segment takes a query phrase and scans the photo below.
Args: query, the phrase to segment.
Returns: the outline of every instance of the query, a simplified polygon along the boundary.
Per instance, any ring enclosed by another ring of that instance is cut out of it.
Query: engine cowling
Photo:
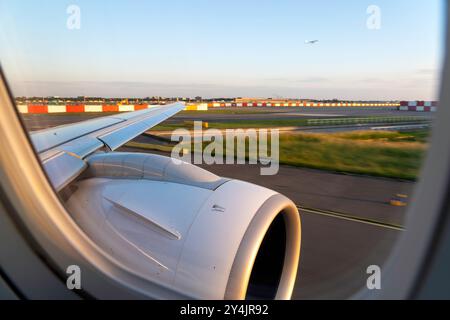
[[[82,179],[70,186],[70,195],[66,202],[68,210],[79,225],[103,250],[119,263],[144,277],[198,299],[230,299],[263,298],[290,299],[294,285],[299,261],[301,233],[300,218],[296,207],[289,199],[274,191],[242,181],[225,179],[193,165],[159,155],[132,153],[99,153],[88,158],[89,167]]]

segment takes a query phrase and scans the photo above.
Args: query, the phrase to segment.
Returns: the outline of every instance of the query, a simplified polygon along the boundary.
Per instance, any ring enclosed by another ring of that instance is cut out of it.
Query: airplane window
[[[383,267],[398,240],[409,231],[405,226],[431,139],[431,132],[439,105],[439,88],[444,52],[444,1],[386,1],[367,2],[289,1],[245,1],[210,2],[200,1],[102,1],[44,2],[0,0],[0,63],[24,125],[49,180],[74,222],[112,259],[142,277],[197,299],[346,299],[363,288],[382,291]]]

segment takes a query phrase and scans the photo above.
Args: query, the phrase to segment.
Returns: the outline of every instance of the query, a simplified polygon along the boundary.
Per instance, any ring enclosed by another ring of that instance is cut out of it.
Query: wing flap
[[[82,172],[86,169],[87,163],[83,160],[75,156],[65,152],[60,152],[55,155],[43,163],[44,169],[45,169],[49,179],[55,189],[58,191],[62,190],[66,185],[72,181]]]
[[[93,119],[73,124],[60,126],[31,133],[31,139],[38,153],[42,153],[65,143],[80,137],[114,125],[125,121],[125,120],[112,117],[102,117],[104,118]]]
[[[115,150],[122,145],[128,141],[134,138],[148,130],[148,128],[151,128],[169,118],[180,111],[184,109],[184,105],[180,104],[177,108],[169,109],[171,110],[161,109],[150,116],[145,116],[141,118],[137,121],[133,125],[121,126],[115,130],[99,136],[97,137],[111,150]]]

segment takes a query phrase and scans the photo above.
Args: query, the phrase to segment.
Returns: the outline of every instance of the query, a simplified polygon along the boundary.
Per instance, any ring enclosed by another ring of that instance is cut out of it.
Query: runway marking
[[[298,209],[303,212],[331,217],[344,220],[356,222],[375,226],[398,231],[405,231],[405,228],[402,226],[394,224],[381,222],[376,220],[365,218],[358,217],[343,213],[325,210],[309,208],[300,206],[297,206]]]

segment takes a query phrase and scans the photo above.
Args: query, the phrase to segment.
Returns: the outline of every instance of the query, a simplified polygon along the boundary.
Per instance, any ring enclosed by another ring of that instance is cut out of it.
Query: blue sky
[[[372,99],[436,99],[443,46],[444,3],[439,0],[340,0],[272,0],[237,0],[217,1],[198,0],[124,1],[76,0],[66,1],[0,0],[0,61],[15,95],[50,95],[71,96],[84,95],[107,96],[179,96],[230,97],[237,96]],[[368,5],[378,5],[381,10],[381,30],[369,30],[365,24],[369,16],[366,11]],[[66,26],[68,5],[78,5],[81,11],[81,29],[69,30]],[[320,39],[316,45],[306,45],[305,40]]]

